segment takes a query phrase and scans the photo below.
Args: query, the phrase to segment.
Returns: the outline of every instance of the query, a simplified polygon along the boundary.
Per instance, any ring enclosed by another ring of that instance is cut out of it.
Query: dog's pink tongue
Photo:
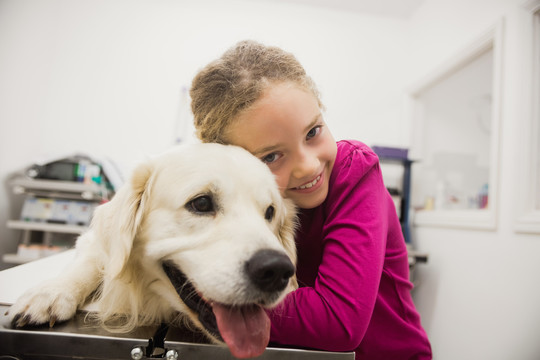
[[[247,358],[259,356],[263,353],[269,341],[270,335],[270,320],[264,310],[259,306],[230,307],[215,303],[212,306],[220,333],[223,339],[228,346],[233,356],[240,358]]]

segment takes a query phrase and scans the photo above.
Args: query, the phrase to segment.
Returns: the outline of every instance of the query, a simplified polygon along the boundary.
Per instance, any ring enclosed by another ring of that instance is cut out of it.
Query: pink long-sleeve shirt
[[[284,302],[270,313],[271,323],[271,342],[334,351],[355,351],[357,359],[432,359],[431,348],[410,294],[412,287],[409,276],[407,251],[394,204],[384,185],[377,157],[368,146],[356,141],[340,141],[335,162],[329,182],[329,193],[324,203],[314,209],[302,210],[299,215],[300,227],[296,237],[298,252],[297,276],[301,287],[287,296]]]

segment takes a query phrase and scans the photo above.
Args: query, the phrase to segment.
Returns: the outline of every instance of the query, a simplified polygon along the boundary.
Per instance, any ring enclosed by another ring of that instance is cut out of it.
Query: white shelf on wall
[[[22,231],[22,241],[18,246],[17,253],[12,253],[4,254],[2,259],[5,263],[14,264],[22,264],[55,254],[66,250],[72,247],[75,241],[76,236],[87,230],[87,226],[64,224],[57,224],[37,222],[17,220],[7,220],[7,228]],[[43,239],[41,244],[31,244],[29,240],[32,232],[43,232]],[[74,234],[72,239],[60,245],[54,245],[53,237],[61,235],[70,237],[70,234]]]
[[[74,198],[81,198],[87,200],[98,200],[102,198],[101,192],[102,188],[98,185],[94,183],[89,184],[69,181],[52,180],[32,179],[22,176],[11,180],[10,185],[15,193],[23,194],[24,193],[34,193],[32,192],[42,193],[42,192],[67,194],[72,193]]]
[[[466,210],[451,210],[417,211],[414,216],[414,224],[421,226],[432,226],[458,228],[473,228],[483,230],[492,230],[496,225],[495,220],[490,211],[483,209],[474,210],[470,209]]]
[[[33,261],[37,260],[42,257],[32,256],[23,256],[16,254],[4,254],[2,258],[3,262],[7,264],[13,264],[18,265],[27,263]]]
[[[76,234],[80,234],[89,228],[86,226],[75,225],[61,224],[56,224],[35,222],[31,222],[18,220],[8,220],[7,227],[11,229],[24,230],[40,231],[58,233]]]
[[[23,257],[19,255],[15,254],[4,254],[2,258],[3,262],[7,264],[15,264],[17,265],[27,263],[31,261],[37,260],[37,258],[31,257]]]

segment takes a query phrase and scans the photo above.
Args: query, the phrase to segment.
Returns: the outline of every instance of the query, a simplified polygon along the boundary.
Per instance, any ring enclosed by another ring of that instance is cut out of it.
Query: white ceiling
[[[407,18],[412,15],[424,0],[272,0],[284,3],[294,3],[306,5],[323,7],[350,12],[367,13],[382,16],[402,18]]]

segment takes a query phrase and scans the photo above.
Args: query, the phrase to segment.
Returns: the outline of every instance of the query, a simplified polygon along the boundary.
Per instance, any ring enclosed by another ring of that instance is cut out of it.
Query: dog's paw
[[[11,318],[11,323],[12,327],[17,328],[23,327],[28,325],[33,326],[47,324],[51,327],[57,322],[68,320],[74,316],[78,306],[78,302],[76,298],[66,285],[51,283],[28,291],[20,297],[17,302],[7,311]]]

